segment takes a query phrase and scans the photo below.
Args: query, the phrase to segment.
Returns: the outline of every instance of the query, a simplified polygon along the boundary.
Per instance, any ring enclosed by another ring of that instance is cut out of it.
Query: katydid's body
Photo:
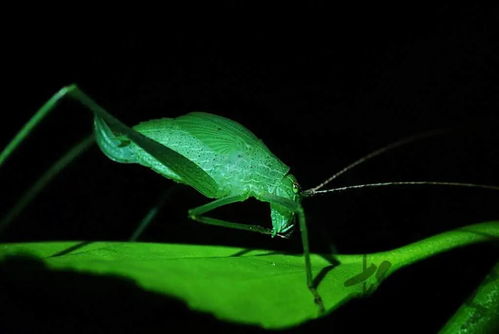
[[[299,201],[298,186],[294,177],[288,173],[290,168],[272,154],[265,144],[246,128],[236,122],[223,117],[207,113],[194,112],[175,118],[166,118],[144,122],[133,127],[134,130],[155,141],[173,150],[194,163],[207,173],[216,182],[216,187],[201,192],[205,197],[217,199],[238,197],[242,200],[252,197],[262,201],[268,201],[269,195],[284,198],[295,202]],[[117,138],[104,123],[97,118],[95,122],[95,131],[97,142],[105,154],[114,161],[125,163],[136,163],[148,167],[165,177],[184,184],[193,185],[132,142]],[[271,204],[272,235],[282,235],[290,231],[293,226],[293,212],[277,204]]]
[[[63,88],[45,103],[25,125],[0,154],[0,166],[43,118],[65,97],[75,99],[93,112],[95,139],[101,149],[110,159],[122,163],[136,163],[150,168],[164,177],[192,187],[205,196],[214,200],[202,206],[189,210],[189,217],[198,222],[225,227],[257,232],[274,236],[286,237],[293,229],[295,218],[298,222],[304,254],[306,284],[319,308],[319,312],[324,312],[324,307],[313,280],[305,215],[301,203],[302,198],[322,193],[364,188],[405,185],[438,185],[474,187],[499,190],[499,187],[464,183],[419,181],[409,182],[389,182],[366,184],[321,190],[325,185],[347,171],[364,162],[389,150],[441,132],[439,131],[409,137],[390,144],[367,155],[341,170],[316,187],[300,192],[296,179],[289,172],[290,168],[282,162],[250,131],[235,121],[208,113],[194,112],[175,118],[166,118],[144,122],[130,128],[107,112],[75,85]],[[222,206],[246,200],[249,196],[270,204],[272,228],[226,221],[205,216],[210,211]],[[5,217],[0,222],[0,232],[12,221],[54,176],[91,145],[92,138],[88,137],[69,151],[50,168],[27,192]]]
[[[241,125],[226,118],[206,113],[192,113],[173,119],[168,118],[141,123],[133,129],[124,124],[106,111],[75,85],[71,85],[63,88],[45,103],[26,124],[0,154],[0,166],[40,121],[53,109],[62,98],[69,97],[79,102],[92,111],[94,115],[95,138],[102,151],[112,160],[124,163],[136,163],[149,167],[160,174],[175,181],[191,186],[205,196],[215,200],[199,207],[189,210],[189,218],[202,223],[284,237],[292,230],[295,215],[299,224],[304,254],[307,286],[314,297],[320,313],[324,312],[324,305],[314,285],[310,257],[307,228],[303,209],[300,202],[299,188],[294,177],[288,173],[289,168],[270,152],[263,142]],[[272,230],[258,225],[252,225],[230,222],[203,215],[219,207],[246,200],[250,195],[271,205]],[[34,196],[62,167],[58,166],[56,171],[49,170],[50,177],[42,177],[43,181],[38,184],[0,223],[0,230],[9,224]],[[83,145],[81,152],[89,145]],[[70,160],[63,157],[60,161]]]

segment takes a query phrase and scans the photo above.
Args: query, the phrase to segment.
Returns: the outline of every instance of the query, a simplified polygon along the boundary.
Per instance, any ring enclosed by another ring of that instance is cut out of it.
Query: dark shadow
[[[251,252],[252,251],[256,250],[251,248],[248,248],[241,250],[229,256],[232,257],[237,257],[242,256]],[[265,253],[254,255],[255,256],[264,256],[275,255],[280,254],[285,255],[286,253],[278,251],[270,251]]]
[[[318,287],[320,283],[325,277],[329,271],[330,271],[340,264],[340,263],[333,255],[329,254],[319,254],[321,257],[330,263],[330,265],[323,267],[319,273],[313,280],[313,287],[316,288]]]
[[[92,243],[94,241],[82,241],[77,244],[73,246],[69,247],[50,256],[48,258],[55,257],[66,255],[74,251],[82,248]]]
[[[317,254],[321,257],[327,261],[332,265],[335,267],[336,266],[340,264],[340,263],[335,257],[333,254]]]
[[[222,332],[229,331],[235,333],[258,333],[263,331],[259,327],[224,322],[216,319],[211,315],[190,310],[183,302],[161,294],[145,291],[132,280],[127,278],[113,275],[99,275],[66,270],[49,270],[41,260],[26,255],[8,256],[0,262],[0,298],[2,305],[0,333],[57,333],[61,332],[82,333],[102,333],[123,332],[140,333],[175,332],[180,329],[184,332],[200,332],[207,329]]]
[[[318,287],[320,283],[325,277],[329,271],[330,271],[337,266],[335,265],[330,265],[323,267],[319,273],[313,280],[313,287],[316,288]]]
[[[362,283],[372,276],[372,275],[376,273],[376,269],[377,269],[376,265],[372,264],[370,266],[366,268],[360,273],[350,278],[344,282],[344,286],[347,287],[355,285]]]
[[[317,254],[330,263],[330,265],[324,267],[314,279],[313,281],[313,285],[316,289],[322,280],[326,276],[328,272],[340,264],[338,260],[333,257],[335,256],[328,254]],[[247,248],[248,249],[243,249],[229,256],[231,257],[237,257],[245,255],[254,250],[255,249]],[[264,256],[281,254],[283,255],[287,253],[276,251],[270,251],[263,254],[259,254],[254,256]]]
[[[245,249],[243,249],[229,256],[232,257],[237,257],[242,256],[246,254],[247,254],[253,250],[249,248]]]

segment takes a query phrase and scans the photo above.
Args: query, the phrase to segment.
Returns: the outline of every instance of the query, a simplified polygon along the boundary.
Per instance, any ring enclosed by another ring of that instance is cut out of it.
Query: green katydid
[[[74,84],[63,88],[47,101],[0,154],[0,166],[31,131],[57,104],[62,98],[67,97],[77,100],[93,112],[95,140],[104,154],[112,160],[122,163],[136,163],[150,168],[164,177],[192,187],[205,196],[214,200],[202,206],[189,210],[189,217],[197,222],[231,228],[257,232],[273,236],[287,237],[292,230],[297,219],[304,253],[306,284],[321,312],[325,309],[315,286],[311,268],[308,235],[305,215],[301,202],[302,198],[321,193],[396,185],[418,185],[425,184],[476,187],[499,190],[499,187],[455,182],[389,182],[357,185],[321,190],[329,182],[363,162],[389,150],[440,132],[436,131],[402,139],[369,154],[351,164],[317,186],[302,192],[295,178],[290,172],[290,168],[269,151],[268,147],[250,131],[235,121],[208,113],[194,112],[175,118],[166,118],[143,122],[131,128],[124,124],[106,111]],[[209,212],[219,207],[247,200],[250,196],[270,204],[272,228],[231,222],[205,216]],[[41,179],[0,223],[1,231],[53,176],[91,143],[91,139],[85,139],[56,164],[54,169]]]

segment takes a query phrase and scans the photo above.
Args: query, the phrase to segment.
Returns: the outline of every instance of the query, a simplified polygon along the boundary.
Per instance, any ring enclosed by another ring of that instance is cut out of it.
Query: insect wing
[[[260,146],[267,147],[253,133],[240,124],[224,117],[202,112],[192,112],[176,118],[175,123],[180,127],[194,136],[216,152],[222,154],[228,154],[232,152],[240,152],[246,150],[250,147]]]
[[[95,117],[99,118],[105,121],[111,130],[117,134],[124,135],[145,151],[184,179],[191,186],[206,196],[212,196],[217,188],[217,183],[207,173],[194,163],[180,154],[149,138],[132,129],[107,112],[89,97],[80,91],[74,91],[73,95],[85,105],[91,109],[94,113]]]

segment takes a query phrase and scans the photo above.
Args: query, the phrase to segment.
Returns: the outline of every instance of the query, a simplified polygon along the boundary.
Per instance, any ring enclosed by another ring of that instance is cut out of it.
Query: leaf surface
[[[232,247],[147,243],[113,242],[32,242],[34,243],[0,244],[0,260],[16,255],[29,255],[42,259],[48,268],[55,270],[71,270],[98,275],[116,275],[133,280],[145,290],[159,293],[182,300],[192,309],[210,313],[220,319],[239,323],[252,324],[274,329],[290,327],[320,316],[311,294],[306,286],[303,256],[293,255],[262,250],[250,250]],[[490,222],[446,232],[392,251],[363,255],[336,255],[333,262],[313,253],[311,258],[315,277],[318,281],[318,290],[324,301],[326,311],[330,312],[350,299],[371,293],[388,276],[401,267],[449,249],[477,242],[496,240],[499,236],[499,222]]]

